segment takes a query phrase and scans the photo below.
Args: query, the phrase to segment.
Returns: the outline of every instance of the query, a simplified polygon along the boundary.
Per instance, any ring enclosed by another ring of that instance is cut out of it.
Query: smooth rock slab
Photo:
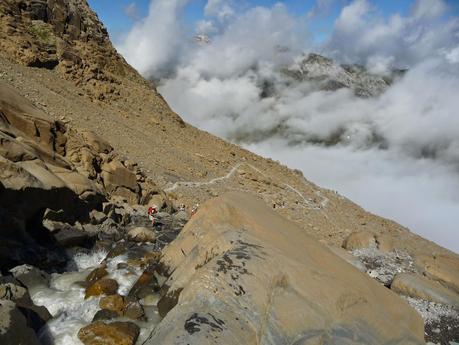
[[[459,294],[451,290],[446,288],[439,283],[426,278],[419,275],[407,273],[403,273],[395,276],[395,277],[391,285],[391,290],[410,297],[446,304],[459,308]]]
[[[424,324],[419,314],[401,298],[334,254],[295,225],[275,213],[260,200],[251,195],[240,193],[230,193],[205,203],[191,219],[176,239],[165,248],[161,263],[169,277],[164,286],[170,287],[158,303],[159,313],[165,316],[143,345],[174,344],[276,345],[283,344],[364,344],[368,345],[391,344],[424,344]]]

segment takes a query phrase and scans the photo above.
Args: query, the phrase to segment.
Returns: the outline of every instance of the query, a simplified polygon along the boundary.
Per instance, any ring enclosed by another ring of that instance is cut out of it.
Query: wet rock
[[[102,309],[109,310],[115,312],[119,315],[122,315],[124,310],[125,306],[124,298],[122,296],[115,294],[116,295],[111,295],[104,297],[100,300],[99,305]]]
[[[158,263],[161,256],[161,252],[157,251],[147,251],[149,252],[144,253],[146,252],[134,253],[130,252],[129,258],[127,262],[130,266],[139,267],[148,270],[149,267],[154,267],[154,265]]]
[[[129,296],[125,298],[125,305],[123,311],[123,316],[133,320],[138,320],[143,318],[145,314],[144,310],[142,306],[138,301],[136,298],[130,297]]]
[[[25,317],[17,307],[14,302],[7,300],[0,300],[0,344],[5,345],[40,345],[34,330],[27,325],[27,320]]]
[[[107,255],[107,258],[113,258],[117,256],[125,254],[130,248],[133,245],[125,241],[122,242],[117,242],[113,248],[111,249]]]
[[[78,338],[86,345],[134,345],[138,337],[140,331],[138,326],[131,322],[118,322],[106,323],[99,321],[97,321],[83,328],[78,333]]]
[[[439,283],[428,279],[419,275],[406,273],[396,275],[391,285],[391,290],[404,295],[411,297],[453,306],[459,310],[459,294],[451,290],[446,288]]]
[[[121,270],[122,269],[128,269],[130,267],[129,264],[125,263],[126,262],[122,262],[117,264],[117,269]]]
[[[144,311],[143,308],[135,297],[125,297],[118,295],[112,295],[104,297],[100,300],[99,306],[104,310],[108,310],[114,312],[119,316],[123,316],[130,319],[135,320],[141,319],[144,315]]]
[[[142,304],[145,306],[157,306],[159,299],[159,295],[157,294],[149,294],[142,298]]]
[[[107,272],[106,266],[102,266],[96,268],[87,276],[86,281],[88,284],[89,285],[94,283],[99,280],[108,275],[108,270]]]
[[[98,296],[103,294],[107,295],[111,295],[116,294],[116,293],[118,289],[118,284],[116,280],[107,278],[103,278],[99,280],[98,280],[87,288],[85,294],[85,299],[86,299],[92,296]]]
[[[138,299],[142,299],[146,296],[159,291],[159,286],[158,281],[156,277],[153,272],[149,271],[144,271],[129,292],[128,296],[134,296]]]
[[[137,227],[130,230],[129,229],[128,235],[129,239],[136,242],[150,242],[152,243],[156,241],[156,236],[155,232],[147,228],[143,227]]]
[[[92,322],[98,321],[111,320],[116,318],[120,316],[119,315],[117,312],[110,310],[102,309],[98,311],[97,311],[93,318]]]
[[[354,232],[350,234],[344,242],[343,245],[344,248],[351,251],[357,249],[365,248],[376,247],[376,243],[374,234],[371,233],[366,231],[361,231],[357,232]]]

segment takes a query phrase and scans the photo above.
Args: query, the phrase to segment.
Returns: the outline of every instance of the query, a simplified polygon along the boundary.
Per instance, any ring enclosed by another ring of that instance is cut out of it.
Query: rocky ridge
[[[50,263],[41,256],[53,257],[54,248],[51,241],[49,250],[39,245],[46,233],[40,226],[43,222],[44,227],[53,232],[58,230],[59,223],[89,222],[90,210],[100,209],[103,202],[109,198],[120,197],[132,204],[142,204],[146,205],[150,202],[159,202],[159,208],[170,208],[170,204],[165,194],[156,185],[135,163],[121,159],[114,151],[111,145],[91,131],[78,131],[60,121],[50,121],[26,99],[17,94],[15,90],[0,82],[0,208],[2,215],[0,226],[3,230],[0,234],[5,249],[0,253],[2,257],[1,271],[5,272],[15,264],[41,262],[44,266]],[[18,233],[22,234],[21,242],[18,242]],[[24,241],[29,247],[23,247]]]
[[[283,70],[284,74],[298,81],[302,82],[307,81],[314,82],[320,90],[329,91],[334,91],[340,89],[351,89],[356,96],[365,98],[378,96],[384,92],[393,82],[393,80],[403,74],[404,70],[394,70],[388,75],[378,75],[369,73],[365,67],[360,65],[339,65],[331,59],[315,53],[310,53],[301,60]]]

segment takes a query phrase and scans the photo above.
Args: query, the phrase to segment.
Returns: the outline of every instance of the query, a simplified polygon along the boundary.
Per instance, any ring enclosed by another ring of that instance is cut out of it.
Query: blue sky
[[[148,12],[149,4],[151,0],[87,0],[106,26],[113,40],[117,41],[123,34],[128,32],[135,20],[146,16]],[[234,0],[242,8],[257,6],[265,6],[269,7],[277,3],[281,3],[285,4],[291,14],[298,16],[303,16],[313,9],[316,1],[312,0]],[[351,2],[351,0],[330,0],[332,4],[326,14],[317,19],[311,23],[310,28],[318,40],[326,39],[333,26],[334,21],[339,14],[342,7]],[[415,0],[368,0],[386,17],[396,13],[404,15],[408,12]],[[191,28],[195,22],[201,20],[204,16],[203,10],[208,0],[189,0],[184,12],[185,22],[189,24]],[[450,7],[450,15],[459,15],[459,0],[444,0]],[[135,9],[136,16],[129,16],[126,9],[131,6]]]

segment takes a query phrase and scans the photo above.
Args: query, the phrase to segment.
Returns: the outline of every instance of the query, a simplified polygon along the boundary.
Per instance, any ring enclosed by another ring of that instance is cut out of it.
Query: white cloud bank
[[[241,10],[232,1],[210,0],[205,8],[207,17],[197,25],[196,33],[208,33],[212,44],[201,46],[192,43],[193,33],[186,33],[179,16],[186,1],[170,0],[153,0],[148,17],[137,23],[119,48],[129,62],[147,77],[161,77],[159,89],[173,108],[189,122],[211,132],[239,143],[259,153],[282,161],[292,167],[302,169],[306,177],[322,185],[339,191],[371,211],[396,220],[422,235],[459,252],[459,99],[459,18],[447,17],[447,6],[442,0],[417,0],[407,16],[395,14],[385,20],[368,0],[355,0],[341,10],[330,39],[319,47],[313,47],[306,27],[313,11],[303,17],[293,17],[282,4]],[[379,97],[367,99],[356,98],[350,90],[318,91],[308,82],[292,84],[282,72],[282,68],[298,59],[302,52],[318,51],[343,63],[361,63],[374,73],[384,73],[395,67],[410,68],[406,75]],[[310,140],[326,140],[338,132],[342,140],[336,146],[312,145]]]

